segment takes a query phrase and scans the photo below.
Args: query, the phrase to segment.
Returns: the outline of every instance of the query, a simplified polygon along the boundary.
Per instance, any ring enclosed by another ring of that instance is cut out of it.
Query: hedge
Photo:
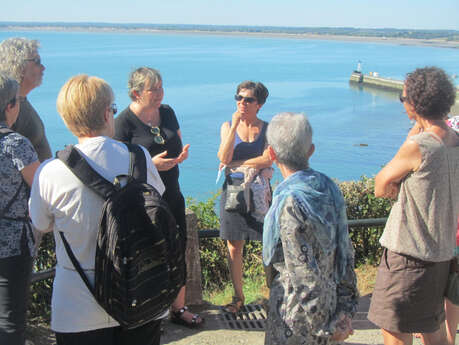
[[[349,219],[361,219],[387,217],[391,207],[391,201],[374,197],[374,179],[363,176],[360,180],[338,183],[343,193],[347,207],[347,214]],[[202,271],[202,281],[204,289],[222,289],[230,279],[227,258],[227,250],[225,242],[215,237],[214,239],[200,239],[200,256]],[[381,251],[378,240],[382,232],[382,227],[361,227],[350,230],[350,236],[354,245],[357,266],[364,263],[376,263]],[[39,317],[49,321],[52,278],[31,285],[31,302],[29,310],[29,317]],[[198,216],[198,229],[219,229],[219,220],[216,211],[216,204],[219,194],[217,193],[206,201],[197,201],[190,198],[187,199],[187,206]],[[245,280],[263,274],[261,255],[261,242],[248,242],[244,248],[244,265],[243,269]],[[35,266],[35,270],[43,270],[55,266],[54,241],[51,235],[47,234],[43,240]]]

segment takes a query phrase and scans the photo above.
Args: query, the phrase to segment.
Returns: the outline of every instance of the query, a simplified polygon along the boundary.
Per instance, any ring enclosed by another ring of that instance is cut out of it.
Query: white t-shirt
[[[58,159],[50,159],[41,164],[35,175],[31,191],[29,205],[32,222],[37,229],[44,232],[54,230],[57,262],[55,279],[53,287],[51,328],[57,332],[81,332],[110,327],[119,326],[118,322],[113,319],[99,306],[79,275],[75,270],[66,252],[59,234],[62,230],[74,254],[87,275],[92,284],[94,280],[94,271],[96,244],[98,229],[98,223],[102,212],[103,200],[86,186]],[[129,153],[126,146],[122,143],[109,138],[100,136],[85,140],[82,144],[75,145],[85,156],[90,166],[109,181],[113,181],[116,176],[129,173]],[[162,194],[165,188],[148,152],[142,146],[147,160],[147,182],[158,190]],[[53,223],[53,228],[48,230]]]

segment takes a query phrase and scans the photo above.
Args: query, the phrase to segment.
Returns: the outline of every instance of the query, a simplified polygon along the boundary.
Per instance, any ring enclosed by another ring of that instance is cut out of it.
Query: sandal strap
[[[173,310],[172,312],[179,317],[188,310],[188,307],[186,306],[183,307],[177,310]]]

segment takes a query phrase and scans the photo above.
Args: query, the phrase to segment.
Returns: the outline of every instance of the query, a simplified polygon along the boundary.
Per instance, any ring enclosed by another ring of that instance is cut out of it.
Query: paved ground
[[[191,330],[185,327],[173,324],[168,321],[164,321],[164,332],[161,339],[161,344],[186,345],[264,345],[264,321],[266,314],[263,308],[258,305],[248,305],[242,314],[236,318],[231,314],[224,313],[219,306],[207,305],[198,307],[193,307],[192,310],[200,313],[206,320],[204,327],[198,330]],[[346,340],[345,345],[368,345],[372,344],[383,345],[383,340],[379,329],[374,325],[368,321],[366,317],[369,305],[369,296],[363,296],[360,301],[358,313],[354,319],[353,323],[355,334]],[[34,345],[54,345],[55,343],[52,332],[47,328],[43,326],[39,326],[29,327],[29,334],[28,338],[32,340]],[[415,339],[413,345],[422,345],[419,340]]]
[[[217,306],[210,306],[201,307],[201,313],[206,319],[206,323],[202,330],[193,330],[167,322],[163,323],[165,331],[162,337],[161,345],[171,344],[178,345],[237,345],[241,344],[254,345],[264,345],[263,316],[267,315],[262,309],[257,306],[249,306],[242,316],[236,319],[225,313]],[[366,318],[369,305],[369,296],[363,296],[359,303],[359,310],[353,322],[353,326],[355,331],[353,336],[349,337],[345,343],[347,345],[367,345],[374,344],[383,345],[383,340],[380,330],[370,322]],[[415,339],[413,345],[422,345],[419,340]],[[193,307],[193,311],[199,309]]]

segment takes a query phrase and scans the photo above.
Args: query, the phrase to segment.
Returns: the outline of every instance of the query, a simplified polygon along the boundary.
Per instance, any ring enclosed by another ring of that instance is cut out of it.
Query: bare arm
[[[40,162],[38,160],[24,167],[21,171],[21,173],[24,179],[29,186],[32,186],[32,184],[35,172],[39,166],[40,164]]]
[[[375,176],[375,197],[383,197],[396,198],[398,194],[399,186],[401,180],[412,171],[416,171],[420,166],[422,157],[418,144],[408,138],[391,161]]]
[[[177,163],[179,164],[181,163],[188,158],[190,144],[187,144],[183,146],[182,151],[177,158]],[[181,140],[182,140],[182,134],[180,128],[179,130],[178,128],[177,133]]]
[[[266,147],[262,155],[252,158],[245,160],[234,161],[226,165],[229,166],[227,167],[234,168],[240,166],[245,166],[257,169],[261,169],[272,166],[272,161],[269,155],[269,153],[267,147]]]
[[[241,119],[241,113],[235,112],[232,117],[231,126],[229,122],[225,122],[221,127],[221,141],[217,156],[223,165],[228,165],[232,160],[234,149],[234,145],[236,134],[237,128]]]

